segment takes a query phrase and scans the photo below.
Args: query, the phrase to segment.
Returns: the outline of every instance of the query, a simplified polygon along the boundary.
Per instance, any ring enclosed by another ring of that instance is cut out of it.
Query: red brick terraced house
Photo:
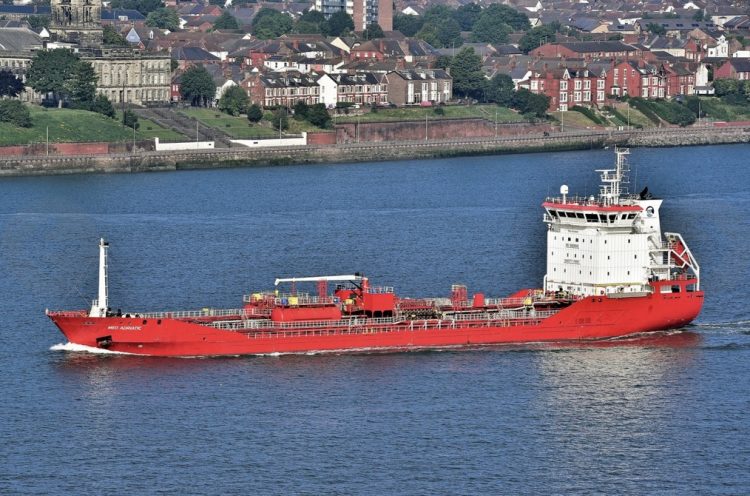
[[[388,84],[388,101],[399,106],[416,104],[421,105],[430,103],[434,104],[445,103],[452,99],[453,79],[445,70],[439,69],[414,70],[398,70],[387,73],[385,77]]]
[[[714,79],[727,79],[750,80],[750,59],[746,58],[731,58],[714,70]]]
[[[582,59],[589,61],[596,59],[621,59],[638,58],[642,56],[642,50],[635,46],[624,43],[620,41],[584,41],[580,42],[560,43],[549,43],[541,46],[529,52],[531,56],[547,58],[578,59]]]
[[[667,74],[662,66],[658,66],[639,61],[632,60],[616,63],[608,73],[606,87],[609,93],[614,97],[628,95],[634,97],[638,97],[654,99],[667,97]]]
[[[299,101],[303,101],[309,105],[319,103],[320,88],[317,82],[317,77],[304,74],[264,74],[256,72],[245,78],[240,84],[246,91],[252,103],[260,105],[265,108],[280,107],[292,107]]]
[[[532,92],[548,96],[550,100],[549,111],[566,111],[576,105],[590,107],[594,106],[599,107],[606,103],[608,95],[606,89],[606,64],[592,64],[592,66],[542,68],[538,69],[533,69],[530,77],[523,85]]]

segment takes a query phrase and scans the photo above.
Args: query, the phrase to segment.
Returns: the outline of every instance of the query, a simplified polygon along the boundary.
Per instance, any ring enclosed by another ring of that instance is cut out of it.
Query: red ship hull
[[[84,312],[50,312],[49,316],[71,343],[113,351],[158,356],[192,356],[387,350],[412,350],[513,343],[582,341],[608,339],[681,327],[690,323],[700,312],[704,297],[702,291],[662,294],[655,292],[644,296],[616,297],[588,297],[575,302],[550,316],[539,318],[532,312],[525,317],[494,321],[407,320],[385,324],[374,321],[349,325],[333,323],[322,325],[299,323],[298,328],[279,330],[226,330],[182,319],[163,318],[115,317],[91,318]]]

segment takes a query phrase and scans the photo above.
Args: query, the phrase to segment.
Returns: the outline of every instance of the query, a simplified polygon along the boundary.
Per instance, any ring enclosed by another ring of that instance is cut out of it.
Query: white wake
[[[131,353],[114,351],[82,345],[68,342],[69,343],[62,343],[56,344],[50,347],[51,351],[80,352],[95,354],[117,354],[128,355]]]

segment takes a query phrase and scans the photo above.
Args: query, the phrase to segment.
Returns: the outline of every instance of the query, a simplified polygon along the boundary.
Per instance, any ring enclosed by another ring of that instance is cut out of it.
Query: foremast
[[[109,245],[102,237],[99,243],[99,261],[98,284],[98,298],[93,300],[91,309],[89,315],[91,317],[106,317],[109,308],[108,303],[108,278],[107,274],[108,270],[107,256],[107,252]]]

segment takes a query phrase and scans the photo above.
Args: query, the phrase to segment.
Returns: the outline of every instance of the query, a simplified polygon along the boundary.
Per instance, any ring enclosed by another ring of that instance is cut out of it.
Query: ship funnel
[[[98,294],[98,298],[92,302],[92,307],[89,316],[92,317],[103,317],[107,316],[108,304],[107,254],[108,243],[101,237],[99,245],[99,273]]]

